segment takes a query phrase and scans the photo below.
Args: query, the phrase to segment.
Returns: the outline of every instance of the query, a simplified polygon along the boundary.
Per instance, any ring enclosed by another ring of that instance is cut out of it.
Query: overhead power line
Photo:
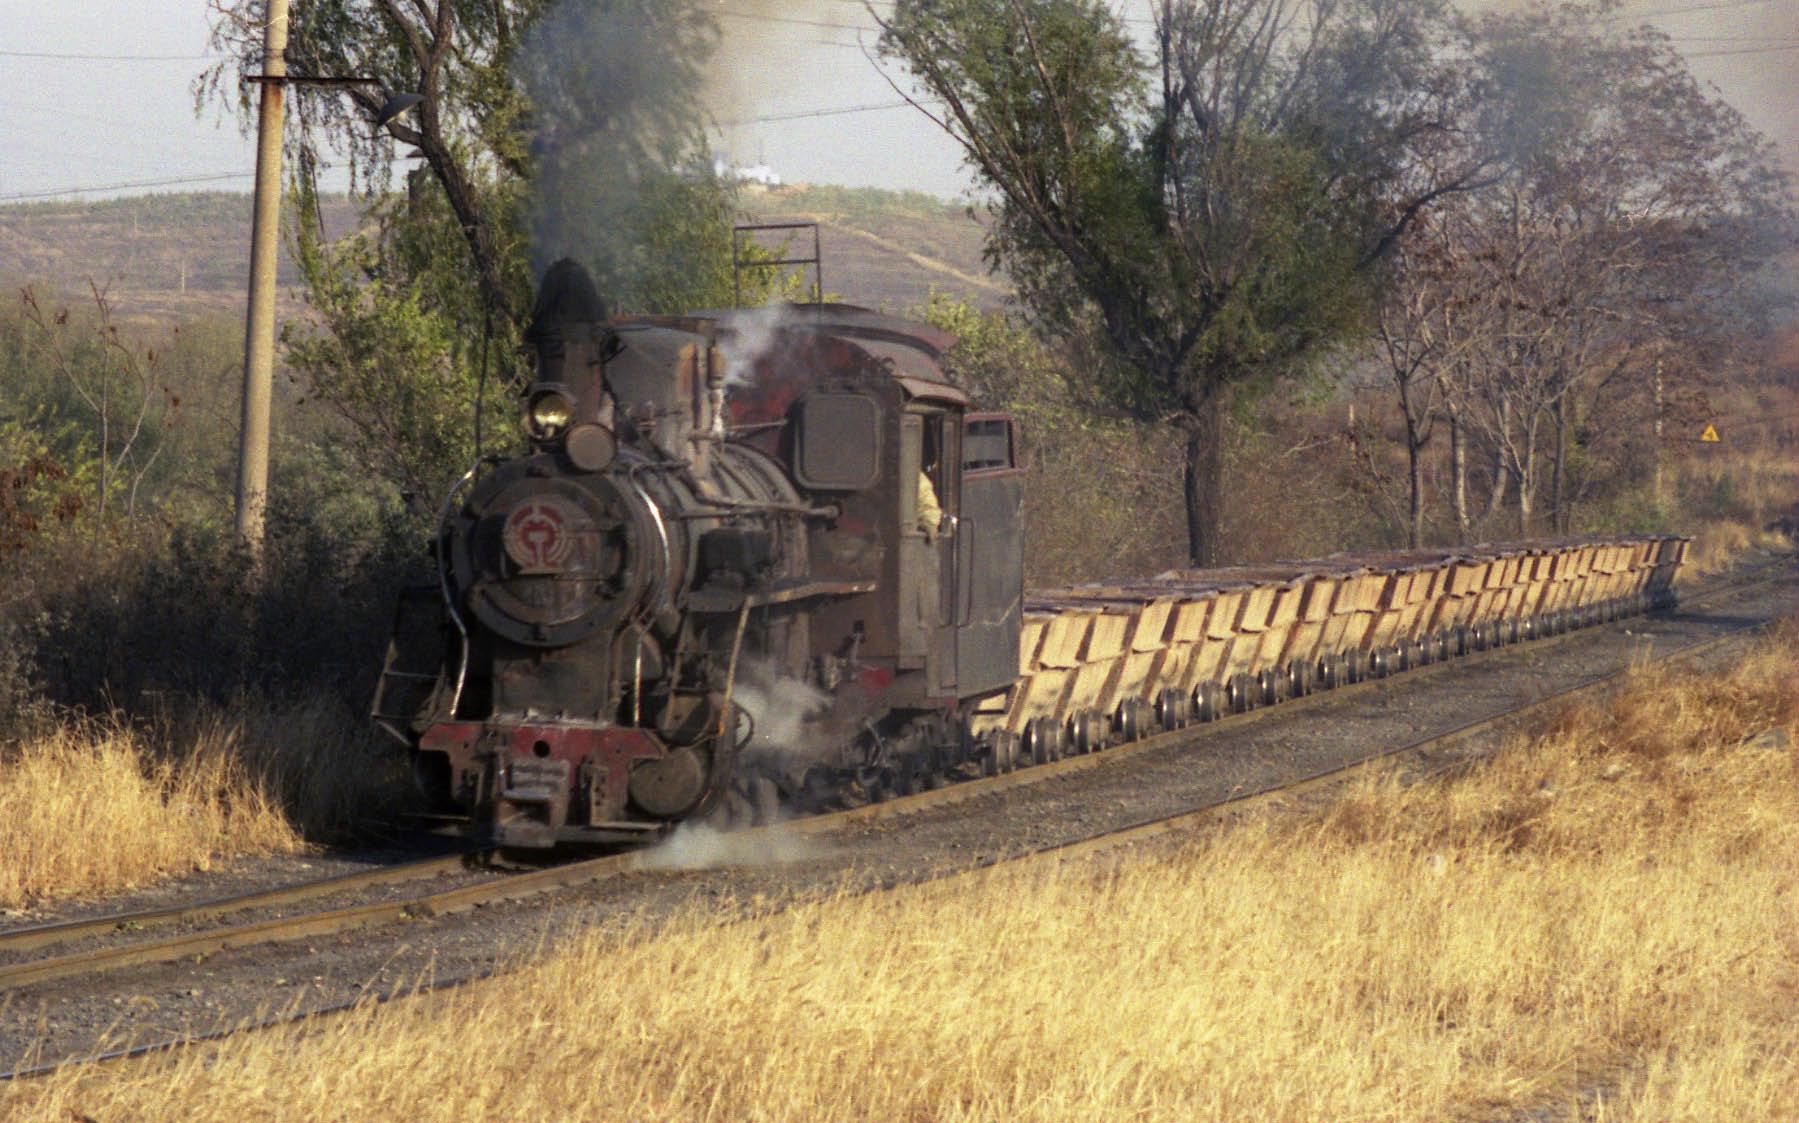
[[[1799,50],[1799,43],[1786,43],[1788,44],[1768,45],[1730,49],[1716,49],[1685,53],[1686,58],[1700,58],[1760,54]]]
[[[177,61],[187,62],[200,61],[219,61],[227,56],[207,54],[191,55],[100,54],[96,53],[0,50],[0,57],[29,58],[55,60],[92,61],[132,61],[136,62]]]
[[[715,10],[718,15],[726,18],[843,31],[859,32],[871,29],[856,25],[747,12],[743,12],[720,8]]]
[[[1642,13],[1620,12],[1609,18],[1616,20],[1635,19],[1647,19],[1729,9],[1761,6],[1770,0],[1720,0],[1720,2],[1704,3],[1689,5]]]
[[[889,110],[910,107],[913,103],[903,100],[895,100],[886,102],[778,113],[718,122],[720,126],[728,127],[845,115]]]
[[[255,173],[251,171],[120,182],[109,184],[14,193],[0,195],[0,203],[16,202],[106,191],[252,179]]]
[[[0,204],[110,191],[251,179],[254,172],[223,173],[130,181],[107,184],[0,194]],[[903,99],[884,102],[768,114],[719,122],[723,128],[905,109],[913,104]],[[0,50],[0,57],[35,58],[86,61],[216,61],[225,55],[138,55]],[[870,29],[847,24],[743,12],[718,7],[717,14],[729,18],[824,29],[862,32]],[[1692,58],[1748,55],[1799,50],[1799,42],[1782,41],[1735,48],[1721,48],[1687,53]],[[1768,0],[1725,0],[1640,14],[1639,19],[1759,5]],[[1757,41],[1751,37],[1694,37],[1690,41]],[[812,45],[861,49],[861,45],[826,40]],[[835,0],[840,3],[860,4],[862,0]]]
[[[4,194],[0,194],[0,204],[108,191],[226,181],[254,179],[254,171],[175,177]],[[719,122],[722,127],[728,127],[884,111],[909,107],[912,103],[902,100],[787,112]]]
[[[74,61],[181,62],[212,62],[228,60],[231,56],[218,54],[143,54],[0,50],[0,57]],[[730,19],[858,33],[876,31],[874,27],[823,20],[740,11],[718,6],[714,14]],[[1764,5],[1772,0],[1718,0],[1718,2],[1694,4],[1641,13],[1619,12],[1608,18],[1613,20],[1648,19]],[[1701,57],[1721,53],[1759,53],[1793,49],[1792,44],[1767,43],[1730,52],[1696,52],[1689,57]],[[811,45],[862,50],[861,44],[825,40]],[[1707,42],[1729,37],[1703,36],[1676,37],[1676,41]],[[1122,22],[1147,25],[1154,22],[1152,18],[1121,16]],[[832,0],[837,3],[862,7],[863,0]],[[891,0],[878,0],[876,7],[891,7]],[[1740,37],[1753,42],[1753,37]]]

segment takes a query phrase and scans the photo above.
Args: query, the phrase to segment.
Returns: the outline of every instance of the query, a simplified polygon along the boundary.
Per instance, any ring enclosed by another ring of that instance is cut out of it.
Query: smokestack
[[[580,384],[583,367],[597,364],[602,357],[595,348],[610,332],[604,326],[610,315],[588,271],[571,258],[562,258],[547,270],[540,284],[531,322],[525,333],[525,341],[535,349],[537,362],[534,382],[574,387]]]
[[[608,309],[586,268],[566,257],[548,268],[541,282],[531,322],[523,337],[535,354],[535,372],[527,392],[526,426],[537,444],[563,443],[570,459],[583,470],[599,471],[612,461],[617,447],[611,428],[615,409],[603,366],[618,350],[619,340],[609,324]]]

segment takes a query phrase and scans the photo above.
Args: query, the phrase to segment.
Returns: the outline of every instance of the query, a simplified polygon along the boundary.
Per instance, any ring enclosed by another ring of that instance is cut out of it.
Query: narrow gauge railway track
[[[475,883],[421,895],[401,897],[103,947],[47,958],[0,964],[0,994],[34,985],[267,944],[315,938],[372,926],[446,914],[590,884],[645,868],[645,851],[630,851],[523,873],[499,874]],[[1198,729],[1259,721],[1274,713],[1286,715],[1400,682],[1415,683],[1452,666],[1467,666],[1498,657],[1511,644],[1376,679],[1370,679],[1146,737],[1116,747],[948,785],[938,789],[740,832],[746,840],[762,835],[819,836],[857,823],[905,816],[1095,768],[1193,740]],[[191,905],[102,917],[0,933],[0,955],[152,927],[196,924],[228,915],[437,876],[461,869],[469,855],[454,855]],[[1692,602],[1692,608],[1742,594],[1778,581],[1778,576],[1759,576],[1714,590]],[[1591,630],[1583,629],[1530,642],[1529,649],[1543,650],[1569,642]],[[1484,729],[1507,715],[1480,723]]]
[[[577,886],[640,867],[642,853],[629,852],[523,873],[498,873],[487,879],[441,891],[199,931],[0,966],[0,994],[23,987],[254,946],[331,935],[380,924],[431,916]],[[125,930],[145,919],[154,924],[194,922],[258,908],[275,907],[315,897],[371,888],[448,873],[464,867],[466,855],[432,859],[364,874],[355,874],[218,901],[28,929],[8,934],[13,943],[0,943],[0,950],[13,950]]]
[[[1113,765],[1119,761],[1176,747],[1203,735],[1203,730],[1231,728],[1341,703],[1344,699],[1376,693],[1498,660],[1520,649],[1544,653],[1608,629],[1627,631],[1630,624],[1655,617],[1639,616],[1518,643],[1497,646],[1379,677],[1369,677],[1289,699],[1142,737],[1138,740],[970,781],[955,782],[941,788],[785,823],[773,829],[792,834],[816,834],[836,830],[849,823],[895,818]],[[1716,605],[1794,577],[1794,560],[1784,558],[1744,574],[1740,580],[1710,588],[1680,603],[1687,610]],[[1468,738],[1534,710],[1534,703],[1474,723],[1442,736],[1444,745]],[[1546,703],[1619,678],[1622,672],[1585,680],[1544,697]],[[1679,659],[1717,645],[1712,641],[1671,652],[1655,661]],[[1734,640],[1759,625],[1720,638]],[[1417,745],[1392,750],[1393,754],[1407,754]],[[750,836],[771,829],[758,827]]]
[[[1608,688],[1626,673],[1619,670],[1590,677],[1520,706],[1356,760],[1186,809],[1099,831],[1085,837],[1020,848],[916,876],[870,886],[871,891],[1020,861],[1069,859],[1186,833],[1208,820],[1242,812],[1262,803],[1302,796],[1376,769],[1392,769],[1427,760],[1435,754],[1503,726],[1515,725],[1574,696]],[[328,911],[287,921],[238,927],[106,953],[103,962],[76,956],[46,962],[30,982],[92,974],[96,971],[272,941],[296,939],[412,917],[440,915],[613,878],[649,866],[641,851],[547,869],[400,901]],[[789,835],[822,835],[868,821],[891,819],[1101,766],[1106,761],[1192,740],[1196,730],[1190,726],[1102,753],[775,826],[739,832],[742,840]],[[139,1056],[248,1030],[335,1013],[385,998],[366,996],[240,1027],[139,1046],[82,1061]],[[1688,609],[1724,602],[1791,577],[1791,562],[1784,562],[1750,579],[1710,590],[1688,602]],[[1742,640],[1764,626],[1759,620],[1655,657],[1654,662],[1690,661]],[[1223,719],[1221,725],[1240,726],[1270,713],[1292,713],[1358,689],[1354,686]],[[482,971],[445,979],[421,989],[427,991],[460,985],[492,974]],[[42,1074],[70,1060],[4,1075],[7,1079]],[[0,991],[25,984],[26,975],[0,976]],[[1560,645],[1561,636],[1529,645],[1534,650]],[[1468,666],[1475,658],[1451,661]],[[1424,677],[1416,671],[1404,679]]]

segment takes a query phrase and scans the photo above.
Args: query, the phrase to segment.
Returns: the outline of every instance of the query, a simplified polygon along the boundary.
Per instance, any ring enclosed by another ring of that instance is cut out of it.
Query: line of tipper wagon
[[[1533,541],[1450,550],[1343,554],[1316,561],[1209,570],[1174,570],[1147,581],[1033,592],[1025,601],[1017,684],[981,704],[970,720],[974,735],[1002,734],[1028,757],[1094,750],[1109,740],[1133,740],[1155,727],[1170,728],[1465,654],[1668,606],[1690,539],[1670,535]]]

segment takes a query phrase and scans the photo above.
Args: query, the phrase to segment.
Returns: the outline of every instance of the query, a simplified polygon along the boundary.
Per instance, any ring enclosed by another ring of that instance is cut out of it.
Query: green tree
[[[1040,325],[1066,336],[1096,318],[1124,376],[1100,379],[1102,396],[1139,418],[1170,422],[1184,432],[1184,485],[1189,558],[1197,565],[1220,561],[1222,447],[1232,387],[1312,361],[1366,320],[1377,275],[1369,268],[1424,206],[1482,175],[1480,160],[1420,176],[1407,156],[1411,143],[1442,128],[1440,80],[1431,52],[1442,32],[1439,5],[1408,0],[1163,0],[1155,21],[1156,49],[1145,58],[1108,4],[1093,0],[966,0],[900,0],[883,23],[882,54],[907,66],[941,110],[927,110],[963,147],[970,165],[998,194],[988,256],[1010,274]]]
[[[419,514],[434,513],[451,483],[473,462],[477,443],[486,451],[504,451],[517,433],[510,389],[519,332],[512,318],[484,315],[481,290],[433,263],[455,255],[461,236],[441,195],[426,192],[417,203],[393,198],[375,206],[364,231],[327,244],[312,226],[302,225],[296,240],[298,265],[319,324],[291,323],[282,331],[287,360],[302,387],[337,418],[361,472],[396,484]]]
[[[85,488],[83,508],[93,514],[97,531],[114,515],[130,521],[165,470],[166,432],[175,422],[179,400],[167,384],[160,350],[132,338],[116,324],[107,292],[90,282],[88,307],[60,305],[41,299],[30,287],[19,291],[19,319],[8,325],[0,342],[0,364],[9,367],[0,396],[0,423],[37,431],[40,448],[23,456],[27,465],[48,455]],[[61,478],[39,472],[36,479]]]

